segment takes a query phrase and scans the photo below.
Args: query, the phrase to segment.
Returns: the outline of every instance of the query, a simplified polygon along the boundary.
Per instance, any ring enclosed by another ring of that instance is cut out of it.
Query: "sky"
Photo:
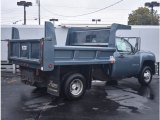
[[[92,19],[101,19],[101,22],[98,22],[98,24],[110,24],[114,23],[127,24],[128,18],[128,16],[131,12],[139,7],[144,7],[144,3],[146,2],[150,2],[153,0],[40,0],[41,6],[41,24],[44,24],[44,21],[49,21],[49,19],[54,18],[58,19],[58,23],[57,21],[56,24],[96,24],[92,22]],[[21,6],[17,6],[17,2],[21,1],[19,0],[1,0],[1,13],[0,22],[3,26],[3,24],[8,25],[13,24],[13,22],[17,22],[15,23],[18,24],[22,25],[23,23],[23,7]],[[32,6],[26,8],[27,14],[27,25],[38,25],[38,19],[37,21],[38,15],[38,7],[36,3],[36,0],[25,0],[28,2],[32,2]],[[99,10],[100,9],[107,7],[113,4],[118,3],[115,5],[95,13],[82,16],[77,16]],[[160,14],[160,8],[156,7],[154,9],[158,11],[158,14]]]

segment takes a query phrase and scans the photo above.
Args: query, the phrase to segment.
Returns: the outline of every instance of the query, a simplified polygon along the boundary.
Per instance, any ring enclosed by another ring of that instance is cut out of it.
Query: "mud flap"
[[[49,77],[49,83],[47,87],[47,92],[52,95],[57,96],[61,95],[60,94],[60,67],[55,67],[53,71],[51,72],[50,73],[48,77]]]

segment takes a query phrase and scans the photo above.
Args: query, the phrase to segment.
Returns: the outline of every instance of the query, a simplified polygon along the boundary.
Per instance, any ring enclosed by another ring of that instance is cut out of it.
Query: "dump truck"
[[[72,27],[68,28],[67,35],[64,46],[59,45],[57,39],[56,41],[57,36],[55,31],[56,29],[53,24],[49,22],[45,22],[44,33],[44,37],[37,39],[24,39],[20,38],[19,30],[13,26],[12,31],[12,39],[8,41],[8,59],[10,63],[14,64],[19,65],[21,73],[21,81],[26,84],[34,86],[38,88],[46,87],[49,94],[56,96],[61,96],[71,100],[79,99],[84,95],[86,90],[91,88],[92,80],[96,80],[109,81],[131,77],[137,77],[141,85],[147,85],[152,81],[152,76],[155,72],[155,57],[153,53],[140,51],[140,38],[134,37],[127,38],[123,37],[116,37],[116,31],[121,29],[130,30],[132,26],[117,24],[113,24],[109,27],[104,28],[88,27]],[[129,42],[131,39],[131,43]]]

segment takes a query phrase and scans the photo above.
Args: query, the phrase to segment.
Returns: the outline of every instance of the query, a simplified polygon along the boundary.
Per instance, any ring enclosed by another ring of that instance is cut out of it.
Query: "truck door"
[[[114,65],[113,64],[112,73],[112,78],[123,78],[127,77],[132,76],[138,73],[140,62],[139,64],[140,60],[139,55],[138,55],[135,53],[134,52],[132,45],[126,40],[123,38],[116,38],[116,45],[117,49],[115,53],[114,54],[115,59],[116,61]]]

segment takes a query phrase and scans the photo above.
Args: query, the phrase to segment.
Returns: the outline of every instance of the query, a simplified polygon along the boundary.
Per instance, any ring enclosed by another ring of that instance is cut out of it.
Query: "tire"
[[[86,90],[86,80],[84,76],[82,74],[78,73],[73,73],[66,77],[65,82],[63,88],[64,86],[63,92],[65,96],[68,100],[76,100],[82,97],[84,94]]]
[[[143,86],[146,86],[150,84],[152,80],[152,71],[150,67],[148,66],[144,66],[142,69],[140,74],[138,78],[139,83]]]

